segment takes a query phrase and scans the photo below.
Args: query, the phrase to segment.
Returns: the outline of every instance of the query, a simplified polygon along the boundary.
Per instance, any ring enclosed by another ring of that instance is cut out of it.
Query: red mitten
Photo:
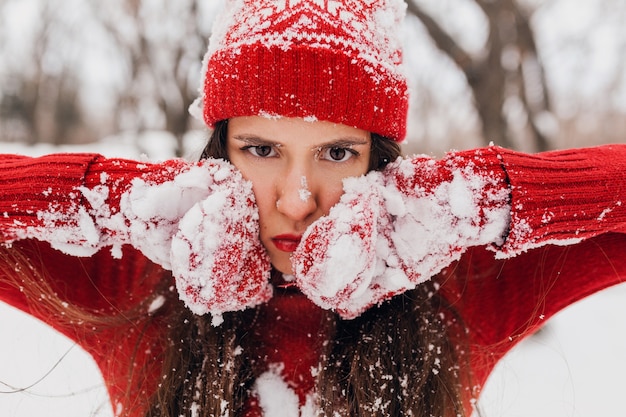
[[[13,156],[0,157],[0,173],[5,181],[0,188],[7,198],[1,202],[0,241],[9,244],[15,240],[30,238],[48,242],[55,248],[75,256],[88,256],[105,247],[113,247],[112,254],[121,256],[121,245],[131,244],[147,257],[167,269],[173,269],[181,294],[191,309],[200,314],[210,311],[215,314],[225,311],[239,310],[265,301],[272,295],[269,280],[270,261],[259,240],[258,217],[251,186],[229,162],[211,159],[195,163],[172,159],[161,163],[145,163],[122,159],[108,159],[98,155],[84,154],[76,155],[69,154],[32,158]]]
[[[345,193],[338,204],[325,216],[310,227],[293,257],[296,279],[303,292],[322,307],[335,310],[344,318],[356,317],[369,307],[409,289],[428,279],[459,258],[468,247],[477,245],[502,244],[509,224],[509,191],[505,173],[493,148],[484,150],[453,153],[438,161],[425,157],[401,159],[389,165],[383,173],[370,173],[364,178],[347,180],[344,185]]]
[[[371,306],[415,286],[400,267],[401,263],[389,239],[392,231],[391,217],[387,214],[384,202],[384,178],[381,172],[371,172],[366,176],[358,178],[349,178],[344,181],[344,193],[338,204],[331,209],[328,215],[315,222],[305,233],[301,243],[292,257],[294,273],[297,284],[303,293],[321,307],[335,311],[344,318],[349,319],[356,317]]]
[[[87,211],[95,224],[95,228],[99,233],[98,247],[112,246],[115,254],[121,245],[129,244],[138,249],[148,258],[167,269],[171,269],[170,254],[172,238],[178,229],[178,223],[185,213],[196,203],[209,196],[215,185],[226,180],[235,169],[229,163],[219,160],[206,160],[199,163],[191,163],[181,160],[171,160],[156,164],[143,164],[138,162],[122,160],[104,160],[93,165],[86,181],[86,186],[79,189],[91,206]]]
[[[385,189],[386,208],[395,219],[391,239],[407,275],[418,282],[428,279],[459,258],[468,247],[482,245],[503,245],[510,221],[510,192],[505,172],[493,147],[479,150],[451,153],[441,160],[437,161],[427,157],[416,157],[400,160],[389,166],[385,173],[386,184]]]
[[[255,202],[251,183],[243,180],[240,173],[233,168],[226,176],[213,184],[210,188],[210,196],[193,206],[182,218],[172,244],[171,256],[173,272],[181,298],[194,313],[201,315],[210,312],[213,316],[213,325],[221,324],[221,313],[242,310],[268,301],[272,294],[272,287],[269,282],[271,265],[267,254],[259,239],[258,211]]]

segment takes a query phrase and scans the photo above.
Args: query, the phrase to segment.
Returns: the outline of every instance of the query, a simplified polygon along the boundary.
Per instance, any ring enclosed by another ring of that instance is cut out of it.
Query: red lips
[[[277,235],[271,239],[277,249],[281,251],[290,253],[295,251],[301,240],[301,236],[288,234],[281,235]]]

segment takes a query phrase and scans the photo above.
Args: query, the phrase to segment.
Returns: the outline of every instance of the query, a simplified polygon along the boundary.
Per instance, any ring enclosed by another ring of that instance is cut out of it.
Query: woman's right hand
[[[243,179],[241,173],[229,162],[219,159],[207,159],[195,164],[174,160],[152,166],[148,172],[132,180],[118,198],[119,210],[112,215],[112,209],[105,204],[92,204],[96,220],[112,245],[128,242],[154,262],[173,272],[181,298],[195,314],[212,313],[216,324],[222,312],[241,310],[267,301],[273,295],[269,280],[271,266],[266,252],[259,239],[258,213],[251,183]],[[96,187],[91,190],[96,196],[106,194]],[[106,190],[112,190],[109,180]],[[84,191],[85,196],[89,196],[89,191]]]
[[[173,271],[180,297],[194,313],[200,315],[212,313],[214,326],[221,323],[221,313],[242,310],[268,301],[272,297],[273,289],[270,283],[270,260],[259,238],[259,217],[251,182],[244,180],[239,172],[229,163],[221,163],[220,174],[214,176],[209,195],[186,212],[180,221],[172,242],[170,257]]]

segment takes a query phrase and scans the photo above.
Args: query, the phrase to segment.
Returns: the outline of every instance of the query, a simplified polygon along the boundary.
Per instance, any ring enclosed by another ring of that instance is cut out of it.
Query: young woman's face
[[[281,118],[273,119],[254,116],[229,119],[228,123],[227,150],[230,161],[241,171],[244,177],[252,182],[260,218],[260,238],[268,253],[275,269],[287,274],[292,274],[290,258],[306,228],[318,218],[328,213],[330,209],[339,199],[343,192],[342,179],[362,175],[368,171],[371,148],[371,138],[369,132],[343,125],[320,121],[312,122],[297,118]]]

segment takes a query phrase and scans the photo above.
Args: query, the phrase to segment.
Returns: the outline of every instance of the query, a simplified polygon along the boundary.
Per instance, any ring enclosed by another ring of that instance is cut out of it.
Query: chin
[[[286,268],[282,268],[274,266],[275,269],[283,274],[288,275],[293,275],[293,271],[291,267]]]
[[[282,274],[293,275],[293,271],[292,267],[291,262],[290,260],[276,259],[271,261],[273,268],[282,273]]]

